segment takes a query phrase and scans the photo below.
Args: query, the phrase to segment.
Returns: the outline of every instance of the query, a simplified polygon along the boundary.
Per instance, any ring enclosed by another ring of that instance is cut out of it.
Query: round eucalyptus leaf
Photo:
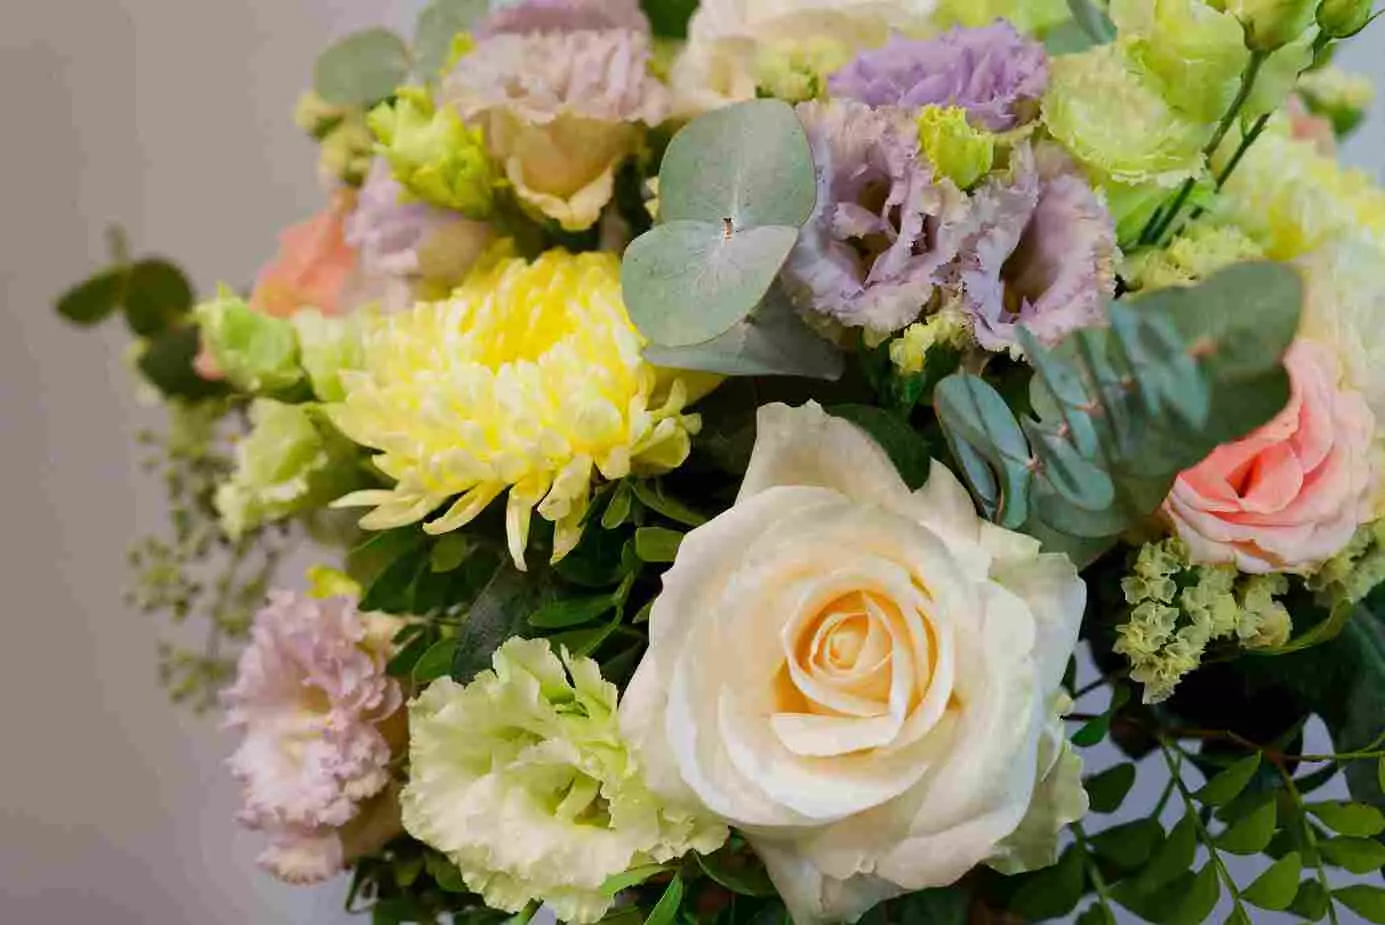
[[[652,344],[669,347],[679,347],[708,342],[731,329],[757,306],[770,287],[798,237],[796,228],[770,225],[730,232],[719,222],[675,221],[655,227],[629,245],[622,264],[622,282],[625,302],[633,322]]]
[[[802,226],[809,219],[816,202],[816,177],[808,140],[793,109],[781,101],[762,98],[715,110],[694,120],[676,135],[666,151],[660,170],[660,217],[663,222],[702,221],[720,224],[729,218],[736,232],[762,225]]]
[[[140,261],[132,266],[126,281],[124,296],[125,317],[132,331],[141,336],[150,337],[168,328],[191,309],[195,298],[191,284],[181,269],[168,261],[155,258]]]
[[[935,408],[952,448],[973,488],[984,502],[988,491],[997,492],[986,506],[995,505],[990,515],[998,523],[1010,529],[1018,529],[1028,517],[1029,493],[1032,480],[1030,448],[1021,427],[999,393],[990,384],[978,377],[967,373],[956,373],[941,381],[934,392]],[[977,480],[975,456],[983,458],[993,471],[995,485],[986,479]]]
[[[433,0],[419,15],[415,29],[414,50],[418,74],[425,80],[431,80],[437,77],[447,62],[455,35],[468,30],[489,9],[486,0]]]
[[[350,34],[319,55],[314,72],[316,93],[328,103],[344,106],[373,104],[391,96],[400,85],[406,82],[410,71],[410,58],[408,48],[400,38],[387,30],[376,28]]]

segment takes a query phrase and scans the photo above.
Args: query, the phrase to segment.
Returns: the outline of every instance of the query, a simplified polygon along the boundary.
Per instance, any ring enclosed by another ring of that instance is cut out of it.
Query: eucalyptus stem
[[[1256,50],[1251,52],[1250,61],[1242,77],[1239,89],[1228,109],[1217,126],[1211,138],[1202,150],[1203,157],[1210,160],[1221,145],[1251,94],[1263,66],[1268,56],[1267,52]],[[1190,177],[1184,182],[1171,206],[1165,212],[1154,215],[1140,237],[1140,244],[1158,244],[1173,225],[1190,197],[1197,183],[1196,177]]]
[[[1194,798],[1181,777],[1181,769],[1167,741],[1161,736],[1159,740],[1160,748],[1171,775],[1171,781],[1183,800],[1188,815],[1193,819],[1198,838],[1207,849],[1209,856],[1223,882],[1232,896],[1235,909],[1246,916],[1239,888],[1232,877],[1196,807]]]
[[[1313,826],[1307,819],[1305,815],[1301,820],[1306,843],[1311,853],[1318,880],[1327,898],[1327,912],[1330,925],[1339,925],[1334,902],[1331,897],[1331,887]],[[1304,814],[1302,796],[1298,790],[1292,774],[1280,764],[1276,766],[1299,813]]]

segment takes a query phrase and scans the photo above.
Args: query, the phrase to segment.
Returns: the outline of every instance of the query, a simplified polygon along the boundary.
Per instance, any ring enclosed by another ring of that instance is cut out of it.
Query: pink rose
[[[306,221],[280,232],[280,252],[260,270],[250,301],[251,309],[278,317],[289,317],[304,307],[312,307],[329,316],[343,313],[342,295],[356,268],[357,252],[346,242],[345,221],[354,207],[354,195],[348,192],[337,193],[329,207]]]
[[[1285,361],[1291,380],[1291,398],[1285,409],[1271,421],[1243,439],[1218,447],[1207,459],[1181,474],[1163,508],[1197,563],[1234,563],[1242,572],[1307,571],[1334,555],[1347,543],[1359,525],[1369,519],[1375,474],[1372,453],[1375,420],[1360,393],[1339,387],[1338,362],[1328,350],[1315,342],[1300,339],[1290,348]]]

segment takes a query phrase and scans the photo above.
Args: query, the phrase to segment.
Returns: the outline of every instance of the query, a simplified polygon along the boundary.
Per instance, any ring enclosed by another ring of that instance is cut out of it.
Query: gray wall
[[[374,21],[405,28],[423,0],[2,0],[0,9],[0,301],[0,462],[0,537],[0,605],[5,631],[0,640],[0,922],[168,923],[328,922],[337,920],[342,883],[313,890],[289,890],[252,869],[260,841],[232,824],[235,793],[220,764],[232,745],[209,719],[198,720],[168,705],[155,679],[155,625],[121,605],[125,548],[132,537],[160,527],[164,494],[140,469],[131,436],[139,427],[159,424],[159,414],[138,406],[121,356],[127,338],[116,324],[96,336],[64,327],[50,314],[50,297],[104,259],[103,225],[123,222],[136,247],[168,252],[189,267],[204,290],[220,279],[244,282],[272,249],[275,230],[318,207],[311,148],[290,122],[295,94],[308,83],[313,55],[329,37]],[[1385,31],[1377,30],[1344,59],[1385,79]],[[1352,145],[1351,158],[1379,169],[1385,121],[1378,121]]]

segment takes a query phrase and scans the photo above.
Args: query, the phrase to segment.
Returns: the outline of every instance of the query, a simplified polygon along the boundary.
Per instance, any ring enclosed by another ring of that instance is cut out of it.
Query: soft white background
[[[163,489],[140,471],[131,435],[159,418],[136,404],[121,357],[127,338],[116,322],[96,335],[64,327],[51,313],[51,297],[104,259],[103,227],[118,220],[130,231],[134,247],[169,253],[189,268],[204,291],[221,279],[242,283],[274,248],[274,231],[319,207],[311,147],[290,122],[295,95],[308,83],[314,54],[334,35],[377,22],[408,29],[421,0],[0,0],[0,507],[0,923],[198,923],[338,922],[343,883],[292,891],[253,870],[258,841],[232,824],[235,793],[220,764],[231,747],[212,719],[196,719],[168,705],[155,679],[155,625],[122,605],[125,548],[133,537],[161,526]],[[1358,41],[1343,61],[1385,80],[1385,27]],[[1378,121],[1355,139],[1347,156],[1377,170],[1384,164],[1385,121]]]

